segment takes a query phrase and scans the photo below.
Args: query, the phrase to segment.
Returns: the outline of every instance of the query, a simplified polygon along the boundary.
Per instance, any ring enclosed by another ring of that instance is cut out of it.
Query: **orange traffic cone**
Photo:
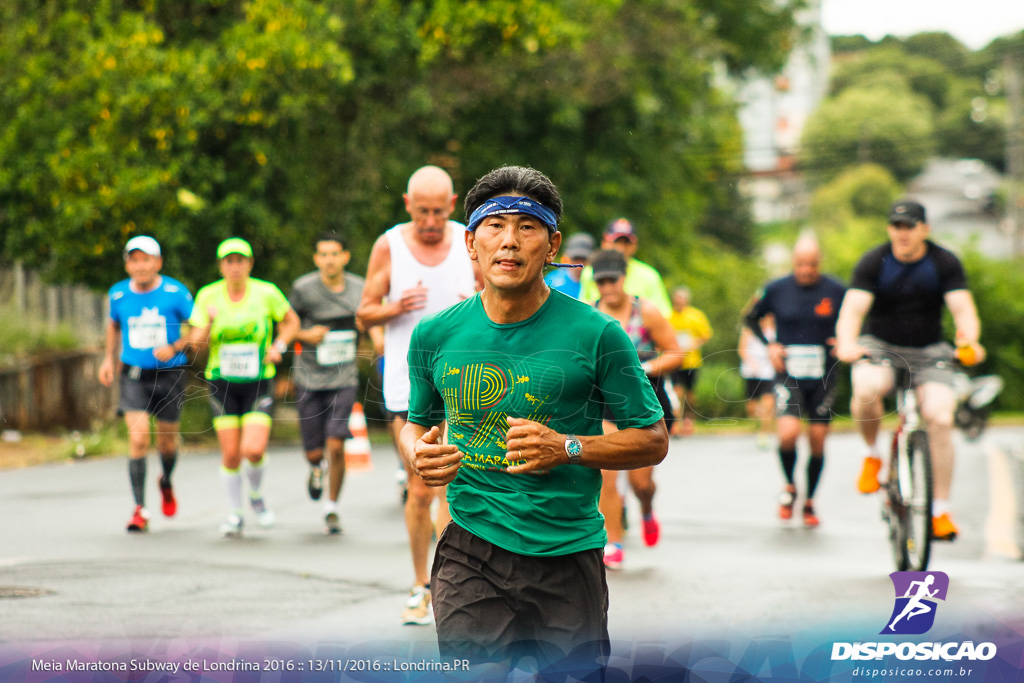
[[[348,425],[353,436],[345,441],[345,461],[347,469],[358,471],[371,471],[373,466],[365,416],[361,402],[354,402]]]

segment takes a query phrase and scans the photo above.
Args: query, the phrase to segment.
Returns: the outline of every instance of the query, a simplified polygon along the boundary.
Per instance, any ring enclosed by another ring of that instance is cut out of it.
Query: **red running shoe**
[[[784,520],[788,520],[792,518],[796,495],[796,490],[794,486],[787,486],[780,495],[779,500],[779,510],[778,514],[780,519]]]
[[[650,516],[643,519],[643,539],[646,546],[651,547],[655,546],[658,542],[660,537],[660,525],[653,513]]]
[[[148,530],[148,524],[149,512],[142,506],[136,506],[132,517],[127,526],[127,531],[132,532],[142,532]]]
[[[162,477],[158,480],[162,497],[162,511],[165,516],[170,517],[175,516],[177,509],[177,504],[170,481]]]
[[[814,528],[818,526],[820,522],[814,511],[813,507],[810,503],[806,503],[803,508],[802,514],[803,516],[803,523],[806,528]]]

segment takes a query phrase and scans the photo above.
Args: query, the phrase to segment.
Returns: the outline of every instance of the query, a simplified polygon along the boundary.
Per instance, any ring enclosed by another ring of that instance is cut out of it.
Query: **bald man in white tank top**
[[[408,347],[413,328],[424,316],[440,311],[472,295],[478,289],[479,277],[465,247],[465,225],[447,220],[455,207],[456,200],[451,179],[445,171],[435,166],[425,166],[411,175],[404,201],[412,221],[394,226],[377,239],[371,252],[363,295],[357,315],[358,320],[368,327],[384,324],[384,395],[386,408],[395,415],[392,428],[397,436],[405,424],[409,396]],[[430,506],[435,496],[440,497],[437,525],[439,531],[449,520],[445,500],[446,488],[430,488],[406,466],[409,487],[405,514],[415,577],[415,583],[403,614],[403,623],[427,625],[432,619],[429,585],[428,554],[434,525],[430,515]]]

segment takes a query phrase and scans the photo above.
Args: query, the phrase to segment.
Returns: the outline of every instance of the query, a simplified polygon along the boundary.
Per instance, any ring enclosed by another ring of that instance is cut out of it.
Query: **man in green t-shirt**
[[[430,486],[446,486],[452,520],[438,540],[431,579],[440,652],[443,657],[509,663],[524,655],[534,657],[541,666],[560,660],[570,651],[588,669],[608,651],[607,590],[602,556],[606,538],[598,505],[602,469],[628,469],[657,464],[666,455],[668,442],[663,413],[627,335],[615,321],[586,304],[552,290],[543,282],[544,267],[554,261],[562,241],[556,225],[563,209],[556,187],[542,174],[530,168],[502,167],[482,177],[466,197],[469,256],[480,265],[485,285],[482,293],[422,320],[413,331],[409,354],[411,391],[408,421],[400,436],[400,449],[412,469]],[[600,420],[607,406],[621,431],[604,436]],[[441,423],[447,423],[447,438],[442,439]]]

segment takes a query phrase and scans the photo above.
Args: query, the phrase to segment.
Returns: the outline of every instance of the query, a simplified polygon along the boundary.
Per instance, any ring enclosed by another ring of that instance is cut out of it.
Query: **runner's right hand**
[[[327,326],[321,325],[316,325],[305,331],[310,344],[315,346],[321,344],[325,336],[330,330]]]
[[[841,343],[836,345],[835,350],[836,357],[841,361],[846,363],[851,364],[869,355],[868,349],[855,342]]]
[[[98,369],[98,379],[103,386],[108,387],[112,385],[114,376],[113,369],[113,362],[110,358],[106,358]]]
[[[418,282],[417,286],[403,291],[398,302],[401,314],[411,311],[424,308],[426,304],[428,289],[422,285],[422,282]]]
[[[429,486],[435,487],[444,486],[453,480],[457,474],[464,454],[455,445],[438,443],[441,438],[441,430],[435,425],[415,442],[412,463],[414,472]]]

